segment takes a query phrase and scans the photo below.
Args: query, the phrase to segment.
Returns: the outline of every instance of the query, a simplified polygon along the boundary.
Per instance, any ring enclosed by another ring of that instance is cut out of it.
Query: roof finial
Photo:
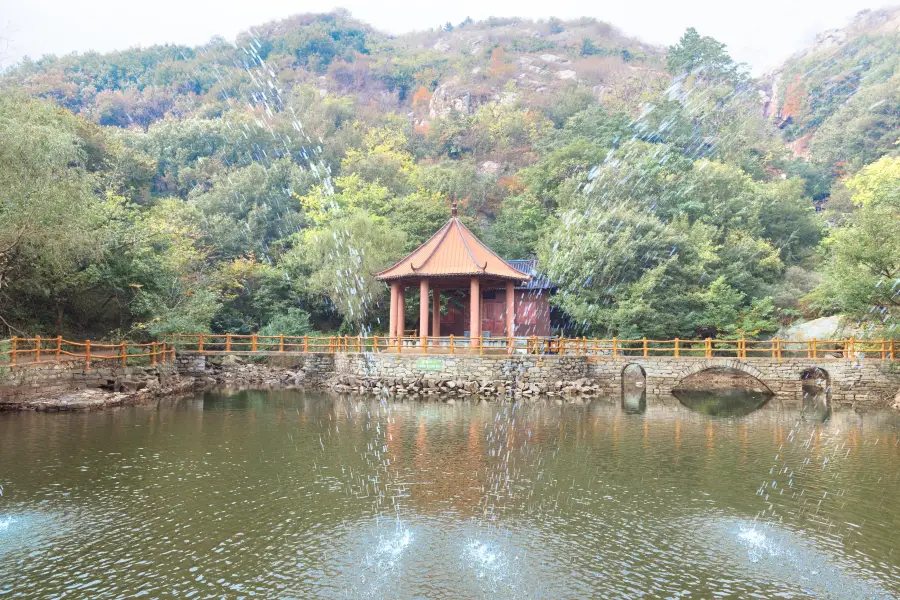
[[[456,199],[451,200],[451,215],[454,219],[458,216],[457,203]]]

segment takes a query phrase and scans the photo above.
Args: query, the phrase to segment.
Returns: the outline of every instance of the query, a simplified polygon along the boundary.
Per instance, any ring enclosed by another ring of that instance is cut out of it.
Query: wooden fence
[[[311,336],[208,334],[186,334],[166,337],[166,341],[180,350],[206,354],[345,353],[474,354],[509,354],[562,355],[571,356],[709,358],[713,357],[750,358],[806,358],[819,361],[861,358],[897,360],[897,343],[893,340],[764,340],[674,339],[670,340],[569,338],[553,337],[454,337],[405,336],[401,338],[371,336]]]
[[[118,344],[99,343],[88,340],[77,342],[64,339],[60,336],[48,338],[37,336],[32,338],[18,337],[0,341],[0,366],[14,366],[83,360],[85,368],[89,370],[95,361],[114,361],[121,366],[154,364],[175,359],[175,346],[169,342],[156,342],[140,344],[129,342],[122,342]]]

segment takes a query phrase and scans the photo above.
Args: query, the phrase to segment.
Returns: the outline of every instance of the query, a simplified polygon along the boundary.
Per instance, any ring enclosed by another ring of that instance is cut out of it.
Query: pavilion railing
[[[0,340],[0,366],[21,366],[78,361],[83,361],[85,369],[89,370],[99,362],[121,366],[150,365],[175,360],[175,346],[170,342],[135,343],[123,341],[117,344],[96,342],[89,340],[78,342],[65,339],[60,336],[54,337],[15,337],[5,340]]]
[[[547,355],[618,358],[635,357],[712,358],[768,358],[779,360],[786,358],[807,358],[813,360],[851,360],[857,358],[897,360],[900,343],[893,340],[852,339],[834,340],[813,340],[681,339],[662,340],[648,339],[611,339],[552,337],[510,337],[404,336],[400,337],[376,336],[311,336],[212,334],[183,334],[165,337],[166,341],[181,351],[208,354],[261,354],[299,353],[306,354],[364,353],[436,354]]]

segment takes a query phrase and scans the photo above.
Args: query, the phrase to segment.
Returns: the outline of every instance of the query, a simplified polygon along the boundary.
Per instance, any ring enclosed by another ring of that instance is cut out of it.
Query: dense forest
[[[386,288],[371,276],[425,240],[449,217],[451,198],[459,201],[465,223],[506,259],[535,257],[560,289],[553,302],[568,316],[573,335],[763,337],[796,320],[839,313],[873,335],[900,337],[900,94],[897,10],[866,13],[769,76],[756,80],[731,59],[724,45],[691,29],[670,49],[645,45],[594,19],[531,21],[495,18],[399,36],[385,35],[341,12],[301,16],[252,28],[232,43],[218,38],[201,47],[166,46],[26,60],[0,75],[0,328],[9,333],[140,339],[175,332],[285,333],[385,331]]]

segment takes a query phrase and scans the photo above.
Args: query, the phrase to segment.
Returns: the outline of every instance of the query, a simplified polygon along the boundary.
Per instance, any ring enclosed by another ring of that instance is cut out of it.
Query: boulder
[[[239,356],[233,355],[225,355],[220,359],[219,363],[223,366],[232,366],[241,365],[245,364],[245,360]]]

